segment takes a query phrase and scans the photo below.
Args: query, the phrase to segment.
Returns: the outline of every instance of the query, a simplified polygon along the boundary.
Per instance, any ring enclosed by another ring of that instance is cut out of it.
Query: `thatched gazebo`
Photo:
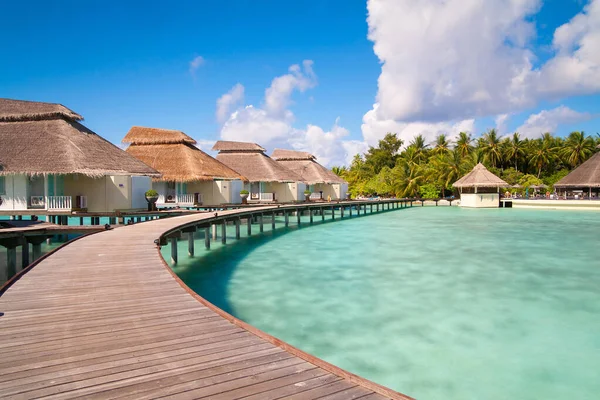
[[[271,157],[284,166],[299,175],[304,182],[309,185],[308,189],[313,193],[312,198],[321,198],[319,199],[329,198],[335,200],[344,199],[348,190],[348,183],[343,179],[317,162],[315,156],[307,152],[298,151],[283,149],[275,149],[272,154]]]
[[[121,142],[130,144],[126,151],[133,156],[160,172],[162,177],[153,179],[153,187],[159,194],[158,206],[187,206],[203,204],[215,205],[241,202],[240,192],[245,178],[235,171],[218,161],[195,146],[196,141],[181,131],[164,129],[133,126]]]
[[[565,198],[572,196],[586,196],[590,199],[598,199],[600,196],[600,152],[596,152],[594,155],[566,176],[557,182],[554,186],[556,190],[560,191]]]
[[[0,99],[0,159],[2,163],[0,170],[0,211],[17,210],[69,211],[78,209],[96,212],[109,212],[120,209],[146,208],[144,193],[151,186],[150,177],[160,176],[158,172],[115,146],[81,124],[82,116],[60,104],[4,99]]]
[[[454,187],[459,189],[461,198],[460,207],[479,208],[495,208],[499,207],[499,198],[500,188],[511,186],[509,184],[489,171],[482,163],[478,163],[473,170],[453,184]]]
[[[265,153],[265,149],[257,144],[253,143],[230,141],[217,141],[211,150],[219,151],[216,159],[246,177],[249,182],[245,187],[250,193],[250,200],[288,202],[302,200],[305,184],[300,176],[269,157]]]

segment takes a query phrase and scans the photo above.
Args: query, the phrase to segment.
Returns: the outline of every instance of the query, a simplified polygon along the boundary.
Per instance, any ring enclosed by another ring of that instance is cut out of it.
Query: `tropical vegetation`
[[[445,197],[456,193],[452,186],[455,181],[468,172],[479,162],[483,163],[487,168],[511,185],[519,185],[522,189],[511,188],[511,191],[525,190],[530,186],[544,184],[552,191],[555,183],[594,154],[600,144],[600,134],[593,137],[581,132],[573,132],[565,138],[546,133],[537,139],[523,138],[517,133],[501,137],[495,129],[490,129],[480,137],[476,138],[462,131],[454,140],[443,134],[438,135],[433,142],[428,143],[423,135],[417,135],[407,144],[394,133],[389,133],[374,147],[370,147],[364,155],[357,154],[349,167],[333,167],[332,171],[349,182],[349,191],[352,196],[363,195],[376,195],[427,198]]]

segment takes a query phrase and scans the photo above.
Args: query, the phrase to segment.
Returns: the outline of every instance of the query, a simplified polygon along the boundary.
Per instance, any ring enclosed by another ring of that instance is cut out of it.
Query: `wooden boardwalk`
[[[212,214],[197,214],[152,221],[94,234],[73,242],[40,262],[5,291],[0,301],[0,398],[103,399],[115,398],[138,399],[162,398],[259,399],[409,399],[402,395],[338,369],[251,329],[245,329],[244,324],[222,315],[203,303],[177,281],[158,254],[154,240],[179,225],[210,218]],[[231,210],[218,213],[222,215],[234,215],[240,211]]]

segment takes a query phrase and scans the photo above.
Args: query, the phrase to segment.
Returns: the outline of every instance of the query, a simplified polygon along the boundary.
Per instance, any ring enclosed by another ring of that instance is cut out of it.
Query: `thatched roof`
[[[218,141],[212,149],[220,151],[216,158],[226,165],[244,176],[251,182],[303,182],[303,179],[298,175],[264,154],[265,149],[258,145],[253,143],[236,142]]]
[[[195,141],[190,137],[179,131],[153,128],[132,127],[122,142],[133,143],[125,151],[160,172],[162,176],[155,181],[174,181],[178,182],[211,181],[217,179],[236,179],[247,180],[247,179],[193,145]]]
[[[473,168],[473,170],[463,177],[454,183],[453,186],[457,188],[472,187],[509,187],[510,185],[489,171],[485,167],[483,164],[479,163]]]
[[[156,128],[133,126],[122,141],[123,143],[136,144],[172,144],[183,143],[196,144],[195,140],[181,131]]]
[[[212,149],[213,151],[226,152],[265,152],[266,150],[262,147],[255,143],[246,142],[226,141],[217,141]]]
[[[310,153],[283,149],[275,149],[272,156],[275,160],[299,175],[303,181],[311,185],[320,183],[331,184],[346,184],[347,182],[332,172],[316,162],[316,157]]]
[[[125,152],[79,123],[82,117],[63,106],[54,104],[0,99],[0,116],[5,117],[0,123],[0,159],[2,163],[0,175],[17,174],[37,175],[42,174],[68,174],[77,173],[95,177],[106,175],[140,175],[159,176],[158,172]]]
[[[57,118],[64,118],[76,121],[80,121],[84,118],[75,112],[60,104],[27,101],[7,99],[0,98],[0,122],[36,121]]]
[[[600,152],[597,152],[589,159],[556,183],[553,187],[570,188],[581,188],[600,187]]]

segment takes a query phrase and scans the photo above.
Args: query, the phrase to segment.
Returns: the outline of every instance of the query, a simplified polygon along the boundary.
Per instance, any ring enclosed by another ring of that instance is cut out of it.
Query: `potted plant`
[[[247,203],[247,199],[249,196],[249,191],[247,190],[242,190],[241,189],[240,194],[242,201],[242,203],[245,204]]]
[[[312,193],[310,190],[307,189],[304,191],[305,201],[310,201],[310,197]]]
[[[158,199],[159,195],[157,191],[153,189],[151,189],[147,191],[146,190],[145,195],[146,200],[148,203],[148,211],[155,211],[156,209],[156,205],[155,205]]]

